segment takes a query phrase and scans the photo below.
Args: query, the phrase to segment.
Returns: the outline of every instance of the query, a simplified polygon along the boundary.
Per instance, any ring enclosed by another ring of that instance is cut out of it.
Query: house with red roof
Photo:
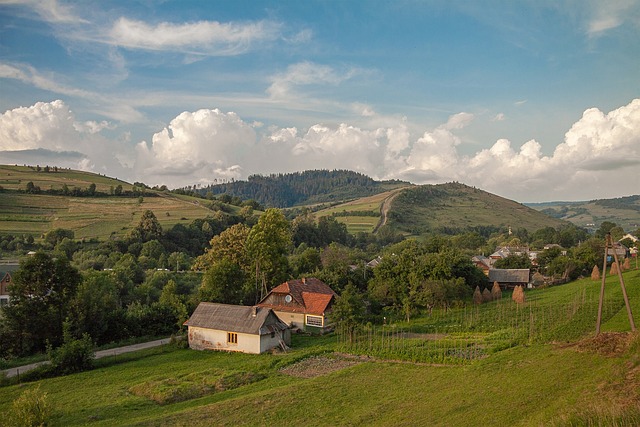
[[[258,304],[258,306],[272,309],[279,318],[294,329],[316,332],[325,332],[328,328],[328,315],[337,295],[328,285],[316,278],[303,278],[285,282],[271,290]]]

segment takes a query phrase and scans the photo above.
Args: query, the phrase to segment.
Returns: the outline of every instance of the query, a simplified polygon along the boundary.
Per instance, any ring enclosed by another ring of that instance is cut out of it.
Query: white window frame
[[[324,316],[306,315],[305,318],[305,325],[315,327],[323,327],[324,325]]]

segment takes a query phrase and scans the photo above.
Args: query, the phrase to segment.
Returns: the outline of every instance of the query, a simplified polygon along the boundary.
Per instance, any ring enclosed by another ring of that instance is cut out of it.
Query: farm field
[[[150,194],[141,198],[109,196],[91,197],[76,197],[72,195],[30,194],[16,191],[24,191],[28,182],[32,182],[43,190],[61,190],[65,184],[69,189],[78,188],[84,190],[92,184],[96,184],[96,191],[106,194],[111,194],[115,186],[121,185],[124,191],[130,191],[133,186],[128,183],[104,176],[87,172],[61,169],[57,172],[38,172],[34,167],[0,165],[0,188],[13,191],[0,191],[0,233],[16,235],[31,235],[38,238],[52,229],[61,228],[73,230],[77,239],[96,239],[105,240],[113,236],[122,236],[138,224],[141,214],[146,210],[152,210],[165,231],[178,223],[187,224],[196,219],[215,214],[206,205],[209,201],[183,195],[145,189]],[[229,205],[228,210],[237,212],[239,208]]]
[[[45,195],[40,194],[2,193],[0,197],[2,203],[0,209],[0,232],[10,234],[32,234],[35,238],[52,229],[61,228],[74,230],[76,239],[93,238],[105,240],[114,235],[124,235],[139,222],[142,213],[146,210],[152,210],[163,228],[167,229],[178,223],[188,224],[195,219],[213,215],[212,211],[204,206],[196,199],[186,201],[171,195],[152,197],[144,197],[141,204],[137,198],[113,197],[76,197]]]
[[[505,294],[501,300],[474,307],[452,309],[414,317],[410,322],[390,318],[379,355],[359,356],[360,351],[350,352],[341,333],[318,337],[294,336],[292,349],[286,353],[255,355],[195,351],[169,346],[97,361],[92,371],[20,385],[2,387],[0,410],[4,412],[25,389],[40,386],[54,406],[57,425],[285,425],[379,425],[490,426],[637,425],[640,420],[640,335],[627,334],[630,328],[616,275],[607,278],[603,334],[593,339],[600,282],[586,279],[561,286],[527,291],[527,302],[519,307]],[[410,362],[408,349],[414,339],[437,341],[446,356],[438,363]],[[640,313],[640,270],[623,273],[633,312]],[[474,359],[459,351],[463,342],[476,342],[485,354]]]
[[[393,198],[401,189],[396,189],[385,192],[372,196],[362,198],[327,208],[316,213],[317,217],[336,215],[336,220],[345,224],[349,233],[354,234],[361,232],[365,232],[369,233],[373,232],[382,220],[383,208],[385,202],[389,203]]]

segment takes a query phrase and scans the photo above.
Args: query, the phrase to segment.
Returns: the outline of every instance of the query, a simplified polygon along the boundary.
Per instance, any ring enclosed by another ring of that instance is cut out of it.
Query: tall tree
[[[45,349],[47,341],[55,346],[62,342],[63,330],[63,323],[69,312],[70,302],[75,295],[78,286],[82,279],[78,271],[72,267],[66,258],[53,258],[49,255],[39,251],[35,255],[24,258],[13,277],[13,283],[9,288],[11,304],[3,309],[4,319],[15,339],[14,351],[18,354],[25,354]]]
[[[162,235],[162,228],[155,214],[150,210],[145,210],[142,215],[139,223],[133,231],[132,229],[132,237],[137,238],[145,242],[150,240],[159,239]]]
[[[257,223],[251,230],[247,239],[247,252],[252,264],[257,265],[260,274],[264,274],[264,278],[269,286],[275,285],[281,281],[285,280],[287,276],[288,262],[286,256],[292,243],[291,229],[289,223],[279,209],[271,208],[266,211],[260,218]]]

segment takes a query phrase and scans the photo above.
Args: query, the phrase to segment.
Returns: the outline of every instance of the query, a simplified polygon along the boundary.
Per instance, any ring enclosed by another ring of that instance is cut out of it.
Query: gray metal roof
[[[489,269],[489,281],[493,282],[504,283],[528,283],[529,279],[530,269]]]
[[[273,332],[288,329],[287,325],[278,319],[271,309],[259,307],[243,306],[201,302],[192,315],[185,323],[185,325],[234,332],[264,335]]]

